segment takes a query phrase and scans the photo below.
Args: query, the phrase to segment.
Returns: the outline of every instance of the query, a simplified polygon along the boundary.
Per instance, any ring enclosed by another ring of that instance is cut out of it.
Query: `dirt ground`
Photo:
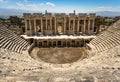
[[[83,55],[85,55],[86,54],[84,50],[84,48],[79,48],[81,47],[77,48],[79,47],[75,48],[71,47],[67,48],[69,47],[65,47],[63,48],[34,48],[31,54],[31,55],[34,59],[38,59],[48,63],[59,64],[71,63],[76,61],[80,59],[83,59]]]

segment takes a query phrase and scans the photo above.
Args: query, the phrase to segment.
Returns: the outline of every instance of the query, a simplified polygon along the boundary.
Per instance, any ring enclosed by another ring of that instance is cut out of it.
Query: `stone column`
[[[55,35],[56,33],[56,17],[55,19]]]
[[[85,35],[86,24],[86,20],[84,18],[84,33]]]
[[[50,20],[50,29],[52,32],[52,17]]]
[[[66,19],[64,17],[64,34],[66,34]]]
[[[34,19],[34,23],[35,35],[37,35],[36,23],[36,19]]]
[[[30,28],[29,26],[30,30],[30,32],[32,35],[31,30],[32,32],[31,24],[31,20],[29,18],[29,24]]]
[[[70,34],[70,18],[69,21],[69,31],[68,31]]]
[[[91,26],[91,22],[89,18],[88,23],[88,30],[87,28],[89,34],[89,32],[91,27],[89,26]]]
[[[78,21],[78,25],[77,32],[79,35],[79,18]]]
[[[28,28],[27,20],[25,20],[25,30],[27,33],[27,26]]]
[[[92,25],[92,30],[94,33],[94,22],[95,20],[93,18]]]
[[[75,32],[75,18],[73,21],[73,35]]]
[[[65,34],[65,18],[63,24],[64,22],[64,27],[63,25],[64,29],[64,33],[62,34]]]
[[[43,26],[42,17],[41,19],[41,31],[43,35]]]
[[[47,35],[47,25],[48,27],[47,22],[47,17],[46,20],[46,31],[45,31]]]

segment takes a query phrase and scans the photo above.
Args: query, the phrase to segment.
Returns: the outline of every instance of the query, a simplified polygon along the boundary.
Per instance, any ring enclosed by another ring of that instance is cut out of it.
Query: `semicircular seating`
[[[106,50],[110,50],[108,49],[113,48],[117,46],[120,46],[120,20],[118,21],[111,26],[105,31],[103,32],[94,39],[88,44],[91,48],[92,50],[99,53],[105,51]]]
[[[34,77],[39,76],[43,78],[47,78],[47,80],[41,82],[47,82],[49,78],[50,78],[54,79],[51,81],[49,82],[57,82],[53,80],[55,79],[61,77],[68,77],[73,79],[71,80],[77,80],[73,82],[81,81],[83,82],[82,80],[91,82],[91,80],[89,80],[90,76],[94,77],[95,82],[99,82],[106,81],[108,82],[112,80],[114,82],[119,82],[120,64],[120,24],[119,20],[118,22],[114,24],[109,28],[94,39],[88,44],[91,48],[92,50],[96,51],[95,55],[82,60],[72,64],[65,68],[62,64],[59,69],[57,64],[55,67],[57,68],[50,68],[54,65],[50,64],[46,64],[45,66],[45,63],[35,60],[28,55],[30,54],[22,54],[22,50],[23,52],[29,44],[23,39],[18,36],[13,32],[9,30],[5,27],[0,27],[0,68],[0,72],[2,69],[2,73],[0,73],[2,76],[6,74],[10,79],[9,75],[12,76],[20,75],[20,77],[22,76],[24,77],[20,79],[27,79],[27,81],[32,77],[28,78],[29,75],[36,76]],[[88,76],[86,80],[81,78],[84,74]],[[16,82],[16,80],[12,81],[11,79],[8,81],[12,82]],[[67,80],[68,81],[61,81],[64,82],[72,82]],[[3,77],[3,81],[0,82],[4,82],[5,77],[4,79]],[[67,67],[72,66],[69,68]],[[80,80],[79,79],[78,77],[80,77]],[[71,78],[70,76],[71,74]]]
[[[1,26],[0,29],[0,47],[14,51],[20,53],[22,53],[22,51],[26,50],[26,49],[29,44],[27,41],[18,36],[12,31],[8,29],[7,30],[7,26]]]

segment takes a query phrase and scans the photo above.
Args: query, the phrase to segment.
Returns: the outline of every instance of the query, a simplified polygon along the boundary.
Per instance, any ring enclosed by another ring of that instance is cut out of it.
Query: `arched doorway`
[[[59,22],[57,28],[58,34],[63,34],[63,25],[60,21],[60,24]]]
[[[58,30],[59,35],[60,34],[63,34],[62,26],[59,25],[57,30]]]

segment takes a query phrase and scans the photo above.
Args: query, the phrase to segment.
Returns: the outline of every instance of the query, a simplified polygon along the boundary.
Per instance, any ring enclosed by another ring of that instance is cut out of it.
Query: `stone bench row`
[[[100,42],[96,44],[94,43],[89,43],[91,44],[95,47],[98,52],[101,52],[114,47],[117,46],[119,46],[120,44],[120,34],[117,34],[117,33],[113,35],[112,36],[107,38]]]
[[[119,31],[114,34],[109,35],[111,36],[104,38],[100,38],[93,41],[95,42],[89,42],[92,44],[96,45],[112,37],[116,35],[116,38],[119,37],[120,33],[120,31]]]
[[[16,52],[22,53],[22,51],[26,49],[28,45],[28,42],[21,38],[11,31],[7,29],[4,27],[1,28],[0,26],[0,38],[1,36],[0,43],[0,47],[6,48],[12,50]]]
[[[29,59],[26,55],[18,53],[13,52],[7,49],[4,49],[0,48],[0,58],[3,59],[15,61],[17,61],[21,63],[24,63],[32,65],[30,66],[37,64],[38,64],[39,67],[39,61],[38,63],[30,58]],[[24,55],[24,56],[23,57],[23,55]]]
[[[97,39],[102,38],[100,37],[105,38],[109,36],[113,33],[113,34],[119,31],[120,29],[116,28],[112,26],[110,27],[105,31],[100,34],[98,34],[100,35],[91,41],[92,42],[93,42]],[[111,28],[111,29],[110,30],[110,28]]]
[[[27,57],[26,55],[18,53],[13,52],[9,50],[0,48],[0,62],[1,60],[3,64],[4,63],[11,61],[9,62],[13,62],[13,65],[14,63],[17,67],[18,66],[20,65],[19,69],[20,67],[21,71],[27,72],[30,71],[40,71],[40,70],[45,68],[43,66],[38,63],[40,62],[36,62],[36,61],[32,59]],[[18,69],[17,69],[8,70],[12,73],[13,72],[16,73],[14,72],[19,70]],[[12,71],[13,70],[15,71]]]
[[[112,40],[108,40],[96,46],[95,46],[98,52],[101,52],[109,49],[119,45],[120,43],[117,43],[112,41],[113,39]]]
[[[24,40],[20,40],[18,39],[18,41],[14,41],[13,39],[11,39],[11,37],[3,36],[2,37],[7,37],[7,39],[15,43],[15,44],[23,46],[25,48],[28,46],[28,43],[25,41]],[[19,40],[21,43],[18,43]],[[16,38],[17,39],[17,38]]]
[[[119,30],[117,31],[116,31],[112,33],[106,31],[104,34],[102,34],[91,41],[90,43],[95,44],[97,44],[102,41],[106,39],[107,38],[112,37],[110,36],[115,36],[113,35],[117,33],[120,34],[120,30]]]
[[[27,46],[28,44],[26,41],[13,36],[13,35],[8,36],[6,35],[0,34],[5,37],[6,37],[11,40],[15,42],[17,44],[18,44],[22,45]]]
[[[28,45],[27,41],[24,40],[18,36],[13,32],[7,29],[3,28],[0,29],[0,34],[4,36],[9,38],[19,44],[23,45],[27,44],[25,45]]]
[[[22,46],[18,44],[14,43],[14,41],[12,41],[6,38],[7,37],[1,37],[0,35],[0,38],[2,38],[0,42],[0,47],[12,50],[13,51],[20,53],[22,53],[22,51],[27,47]]]

